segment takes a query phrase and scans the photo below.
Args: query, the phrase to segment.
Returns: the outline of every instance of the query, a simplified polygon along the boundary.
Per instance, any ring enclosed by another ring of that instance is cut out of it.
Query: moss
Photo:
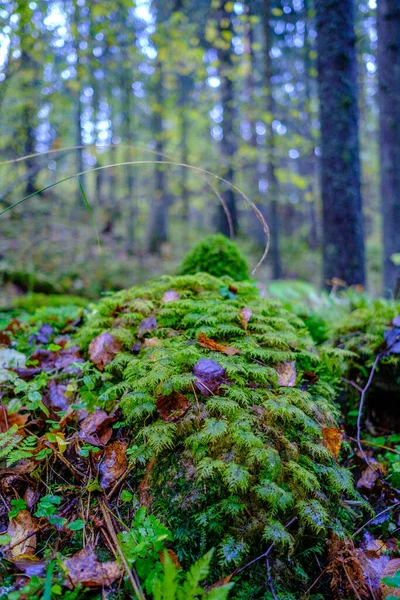
[[[31,293],[22,297],[18,297],[13,300],[12,308],[23,310],[29,313],[34,313],[38,308],[45,307],[54,307],[73,306],[86,307],[88,303],[88,299],[79,296],[54,294]]]
[[[342,533],[349,517],[345,509],[337,509],[342,495],[361,499],[354,490],[350,473],[340,467],[322,442],[322,428],[335,426],[334,392],[325,378],[325,368],[302,321],[273,301],[262,298],[251,282],[236,282],[230,295],[223,293],[230,280],[201,273],[195,276],[164,277],[144,287],[122,291],[100,301],[77,338],[85,352],[95,336],[107,331],[120,341],[122,349],[105,369],[111,377],[110,387],[98,397],[98,405],[111,408],[118,403],[130,428],[131,446],[129,452],[133,464],[149,468],[146,477],[149,493],[144,502],[168,524],[174,535],[174,548],[183,562],[190,562],[217,544],[213,578],[232,572],[236,566],[265,551],[272,542],[282,554],[304,552],[326,536],[329,530]],[[159,402],[181,393],[188,402],[187,410],[170,420],[162,418]],[[196,368],[201,360],[212,361],[219,370],[219,378],[203,387]],[[291,368],[295,365],[297,376],[290,386],[278,382],[277,364]],[[302,374],[311,370],[319,374],[311,385]],[[143,489],[142,481],[133,481],[139,498]],[[204,343],[204,336],[220,345],[212,349]],[[284,526],[292,518],[293,523],[289,529]],[[246,309],[248,322],[242,317]]]
[[[183,260],[180,271],[181,275],[194,274],[200,272],[205,272],[218,277],[226,275],[231,277],[238,282],[249,278],[249,268],[246,260],[236,245],[222,234],[215,234],[202,239],[186,256]]]

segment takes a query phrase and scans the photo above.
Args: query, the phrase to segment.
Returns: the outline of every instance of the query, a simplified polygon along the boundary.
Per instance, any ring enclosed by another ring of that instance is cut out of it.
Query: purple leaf
[[[139,336],[143,336],[145,333],[150,332],[155,330],[157,326],[157,322],[155,316],[151,316],[144,319],[143,319],[139,325],[138,332]]]
[[[195,384],[204,396],[209,396],[218,390],[221,384],[226,383],[225,377],[225,370],[222,366],[210,359],[200,359],[193,368],[193,372],[196,377]]]

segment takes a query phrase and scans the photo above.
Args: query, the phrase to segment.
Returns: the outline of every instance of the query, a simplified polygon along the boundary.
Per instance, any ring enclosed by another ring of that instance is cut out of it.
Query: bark
[[[335,277],[342,279],[349,285],[365,285],[365,260],[360,171],[358,128],[358,110],[357,69],[354,28],[353,0],[316,0],[317,41],[318,57],[321,140],[321,184],[323,215],[323,273],[325,284]]]
[[[165,168],[161,165],[156,165],[155,172],[155,183],[154,198],[151,209],[149,239],[149,251],[158,254],[161,252],[161,247],[168,239],[168,229],[167,225],[168,215],[168,200],[166,192],[166,179]],[[164,91],[164,86],[162,65],[158,61],[157,68],[156,92],[157,98],[157,110],[154,110],[153,121],[153,130],[156,136],[156,152],[159,153],[155,160],[163,160],[164,148],[163,121]]]
[[[269,121],[266,125],[267,129],[267,170],[269,210],[270,221],[271,241],[272,275],[274,279],[280,279],[282,275],[280,248],[280,222],[278,200],[279,189],[275,171],[275,135],[272,124],[274,113],[275,115],[275,102],[272,87],[272,64],[271,57],[272,33],[270,23],[271,5],[269,0],[264,0],[264,7],[263,21],[265,52],[265,61],[264,82],[266,97],[266,110],[269,116]]]
[[[399,167],[400,147],[400,0],[378,0],[378,63],[379,85],[380,131],[381,196],[382,200],[383,226],[383,283],[385,295],[391,295],[396,287],[396,282],[400,276],[400,271],[391,258],[395,254],[400,253],[400,171]]]
[[[218,55],[220,66],[221,90],[221,101],[223,112],[221,149],[222,175],[228,182],[233,183],[234,179],[234,173],[233,162],[237,149],[234,124],[234,110],[235,96],[234,98],[233,68],[231,51],[232,51],[230,43],[225,40],[225,44],[218,49]],[[238,219],[235,194],[232,188],[228,187],[224,191],[222,195],[231,218],[233,233],[236,234],[238,229]],[[230,235],[229,223],[223,207],[220,205],[218,215],[218,230],[226,236]],[[232,13],[228,13],[225,9],[225,0],[220,3],[217,17],[219,22],[229,20],[230,26],[225,31],[232,32]],[[220,39],[223,40],[222,33],[224,31],[220,26],[219,35]]]

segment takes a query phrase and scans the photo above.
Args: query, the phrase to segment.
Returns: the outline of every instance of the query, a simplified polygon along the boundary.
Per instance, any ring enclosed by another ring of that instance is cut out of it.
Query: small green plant
[[[118,536],[124,555],[130,565],[134,566],[145,592],[152,595],[153,600],[191,600],[207,598],[211,600],[225,600],[233,584],[229,584],[212,590],[208,593],[199,583],[208,576],[213,550],[210,551],[192,565],[187,573],[175,565],[166,549],[166,543],[172,539],[171,533],[165,525],[153,515],[146,515],[146,507],[140,507],[136,513],[130,530],[122,532]],[[162,555],[163,560],[159,560]]]
[[[194,274],[200,272],[205,272],[217,277],[228,276],[237,281],[245,280],[249,278],[249,269],[246,260],[234,242],[233,242],[221,234],[214,234],[206,237],[199,242],[186,256],[183,260],[180,271],[181,275]]]

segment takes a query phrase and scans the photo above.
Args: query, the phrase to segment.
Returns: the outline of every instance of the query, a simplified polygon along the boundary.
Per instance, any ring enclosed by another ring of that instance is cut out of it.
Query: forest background
[[[303,279],[318,285],[362,285],[375,295],[396,293],[400,244],[400,176],[395,164],[400,153],[400,12],[397,0],[340,0],[248,0],[244,2],[192,0],[3,0],[0,9],[0,246],[1,304],[26,291],[75,293],[90,297],[141,282],[158,273],[174,272],[182,254],[205,234],[218,230],[228,235],[231,229],[254,267],[267,244],[264,230],[243,195],[256,205],[270,226],[271,244],[269,258],[257,272],[258,280]],[[97,244],[93,218],[97,225],[102,248]],[[220,202],[229,208],[231,228]]]

